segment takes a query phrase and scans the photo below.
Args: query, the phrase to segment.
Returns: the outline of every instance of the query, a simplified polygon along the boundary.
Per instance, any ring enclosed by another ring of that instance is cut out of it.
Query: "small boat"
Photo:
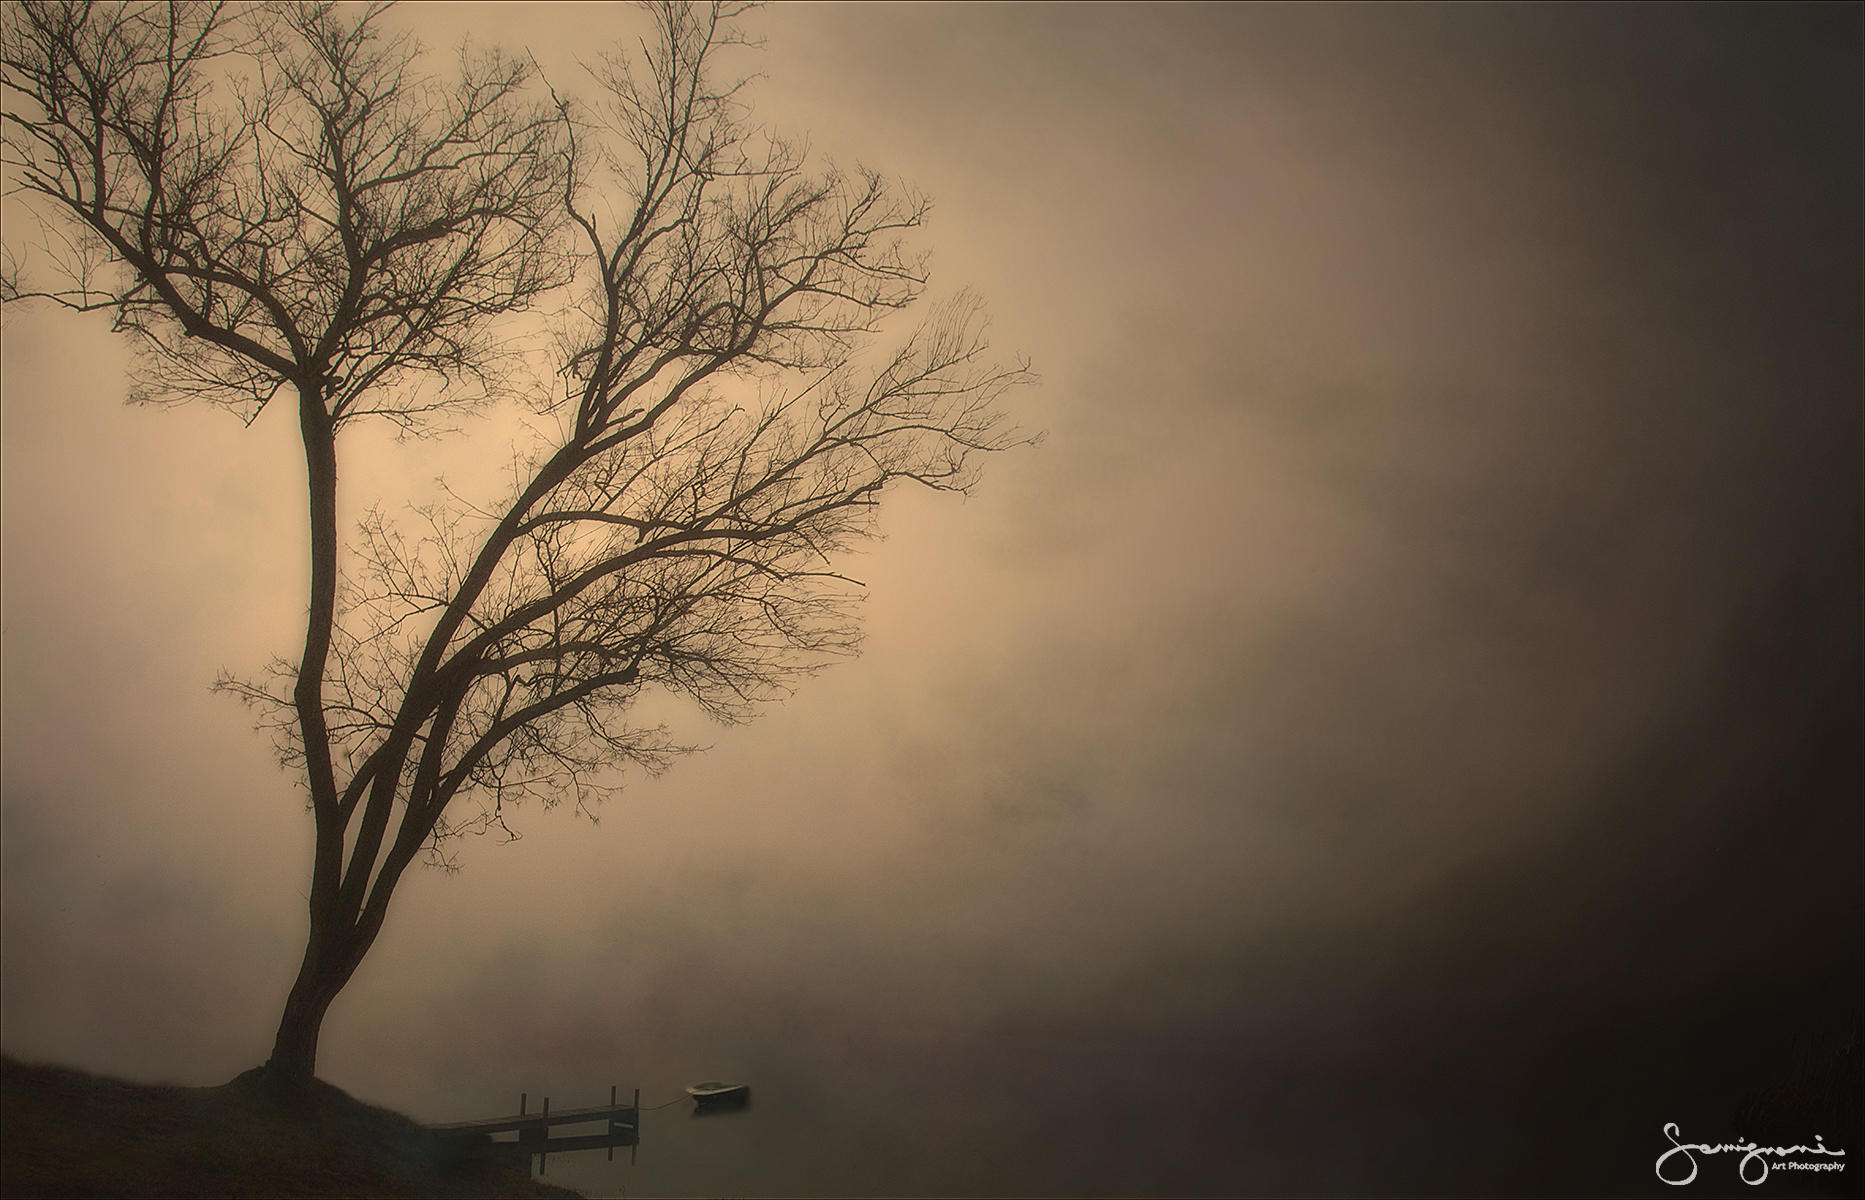
[[[745,1106],[749,1098],[749,1085],[744,1083],[717,1081],[707,1081],[688,1086],[686,1090],[699,1108],[732,1108]]]

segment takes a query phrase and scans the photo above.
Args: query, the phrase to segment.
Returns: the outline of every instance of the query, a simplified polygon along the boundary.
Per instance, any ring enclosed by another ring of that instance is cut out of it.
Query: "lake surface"
[[[738,1113],[701,1114],[685,1102],[643,1113],[641,1143],[633,1166],[622,1149],[612,1165],[599,1153],[559,1156],[549,1162],[546,1178],[592,1195],[665,1196],[704,1194],[868,1195],[970,1194],[1078,1195],[1129,1192],[1235,1191],[1244,1186],[1261,1140],[1229,1105],[1208,1106],[1201,1121],[1189,1092],[1238,1087],[1226,1064],[1203,1054],[1137,1057],[1129,1048],[905,1030],[880,1038],[869,1030],[813,1032],[793,1045],[745,1054],[738,1075],[753,1084],[751,1105]],[[671,1083],[658,1092],[643,1091],[644,1108],[681,1094]]]
[[[1365,1023],[1336,1026],[1333,1041],[1308,1029],[1075,1027],[964,1028],[855,1014],[806,1021],[766,1005],[733,1026],[708,1021],[662,1027],[631,1078],[620,1065],[565,1061],[552,1066],[552,1106],[562,1108],[607,1102],[609,1084],[641,1089],[644,1110],[636,1162],[620,1147],[612,1164],[600,1151],[553,1155],[543,1177],[591,1196],[795,1195],[800,1196],[1527,1194],[1576,1189],[1602,1195],[1649,1195],[1663,1120],[1721,1135],[1741,1093],[1725,1076],[1740,1047],[1726,1045],[1722,1062],[1651,1050],[1650,1030],[1571,1029],[1568,1036],[1525,1036],[1521,1012],[1377,1038]],[[712,1077],[750,1081],[753,1101],[744,1111],[699,1115],[682,1097],[685,1083]],[[515,1097],[451,1098],[481,1116],[515,1108]],[[1772,1195],[1819,1194],[1785,1176],[1769,1183]]]

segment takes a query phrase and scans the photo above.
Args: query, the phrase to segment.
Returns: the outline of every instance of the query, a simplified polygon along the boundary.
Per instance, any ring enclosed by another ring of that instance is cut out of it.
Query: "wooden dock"
[[[617,1089],[612,1087],[609,1105],[552,1111],[548,1096],[539,1111],[527,1111],[526,1095],[521,1094],[519,1113],[505,1116],[427,1126],[430,1131],[447,1138],[484,1138],[496,1145],[539,1156],[541,1170],[547,1154],[607,1148],[612,1159],[615,1146],[635,1148],[639,1137],[639,1090],[635,1091],[631,1104],[618,1104]],[[607,1125],[603,1132],[552,1137],[550,1131],[556,1127],[600,1123]],[[517,1133],[517,1141],[494,1141],[494,1134]]]

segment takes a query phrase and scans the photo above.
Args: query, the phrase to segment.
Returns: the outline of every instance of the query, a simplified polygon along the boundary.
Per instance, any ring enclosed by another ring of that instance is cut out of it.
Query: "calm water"
[[[1597,1030],[1568,1040],[1524,1038],[1509,1017],[1378,1040],[1367,1026],[1337,1029],[1333,1045],[1313,1032],[1228,1029],[962,1029],[858,1019],[790,1023],[766,1011],[733,1028],[663,1030],[634,1079],[599,1064],[558,1064],[551,1092],[556,1109],[606,1102],[610,1082],[642,1089],[643,1108],[680,1097],[685,1083],[712,1077],[748,1080],[754,1096],[746,1111],[700,1116],[685,1102],[645,1113],[635,1165],[623,1147],[610,1164],[599,1151],[552,1156],[544,1178],[593,1196],[787,1195],[794,1196],[1525,1194],[1577,1189],[1603,1195],[1648,1195],[1660,1121],[1718,1130],[1737,1097],[1716,1078],[1692,1076],[1682,1058],[1638,1062],[1639,1031]],[[485,1097],[469,1116],[508,1111],[514,1097]],[[1773,1195],[1818,1194],[1783,1178],[1770,1182]],[[681,1076],[666,1064],[684,1056],[692,1068]]]
[[[1244,1186],[1261,1139],[1221,1105],[1198,1121],[1186,1095],[1199,1087],[1226,1087],[1224,1065],[1206,1055],[1142,1056],[1125,1047],[906,1029],[884,1038],[859,1029],[822,1033],[738,1058],[745,1069],[724,1074],[752,1082],[754,1098],[745,1111],[700,1115],[686,1102],[644,1113],[636,1163],[605,1162],[602,1152],[554,1157],[544,1177],[594,1196],[676,1196],[704,1194],[864,1195],[991,1194],[1072,1195],[1117,1192],[1235,1191]],[[643,1088],[643,1107],[679,1096],[681,1086],[671,1083],[655,1091]],[[607,1088],[585,1089],[600,1101]]]

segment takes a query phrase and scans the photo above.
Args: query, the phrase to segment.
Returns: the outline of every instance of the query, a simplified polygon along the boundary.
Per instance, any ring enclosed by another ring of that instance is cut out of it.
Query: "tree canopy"
[[[981,303],[966,292],[929,304],[911,331],[888,341],[893,317],[926,299],[926,258],[908,243],[929,212],[926,198],[869,169],[839,170],[752,121],[743,83],[715,79],[720,50],[743,43],[739,5],[653,4],[637,47],[593,62],[580,95],[551,86],[526,58],[466,48],[442,68],[377,5],[66,2],[8,5],[0,29],[6,182],[40,219],[37,253],[8,238],[4,297],[109,312],[142,351],[134,398],[216,403],[249,422],[274,401],[295,403],[308,472],[309,613],[302,650],[258,679],[223,677],[221,685],[253,704],[306,784],[316,830],[307,950],[270,1063],[281,1079],[310,1079],[321,1017],[374,941],[403,870],[424,851],[445,862],[448,837],[503,821],[514,800],[593,802],[615,786],[623,766],[659,771],[681,750],[666,730],[631,719],[635,702],[653,688],[687,697],[718,720],[741,721],[831,657],[857,648],[856,585],[841,556],[873,533],[875,505],[896,482],[963,492],[976,482],[981,456],[1023,442],[1000,403],[1029,373],[990,358]],[[508,494],[447,499],[405,513],[373,506],[347,540],[337,526],[338,451],[353,436],[437,432],[488,403],[522,406],[537,436],[518,448]]]

